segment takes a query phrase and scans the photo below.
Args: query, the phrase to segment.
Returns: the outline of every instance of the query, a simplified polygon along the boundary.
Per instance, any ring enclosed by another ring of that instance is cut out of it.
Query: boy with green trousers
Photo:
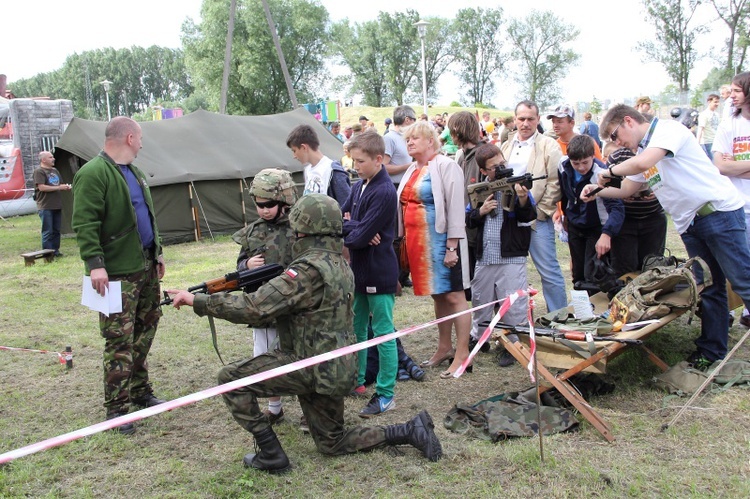
[[[367,339],[368,322],[371,315],[374,338],[394,332],[393,313],[398,276],[398,262],[393,246],[397,208],[396,190],[382,163],[385,152],[385,144],[380,134],[366,133],[352,138],[349,147],[354,167],[361,180],[355,184],[342,208],[344,215],[343,233],[345,246],[350,250],[351,266],[355,280],[354,311],[354,331],[359,342]],[[367,418],[380,414],[395,408],[394,391],[398,363],[396,343],[392,340],[378,345],[379,365],[375,393],[360,413],[360,417]],[[354,393],[363,395],[367,358],[366,350],[360,350],[359,357],[358,386]]]

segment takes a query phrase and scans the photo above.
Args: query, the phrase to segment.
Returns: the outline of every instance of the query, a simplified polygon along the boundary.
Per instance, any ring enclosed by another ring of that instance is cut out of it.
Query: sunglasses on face
[[[611,132],[610,137],[610,138],[612,142],[616,142],[618,138],[618,137],[617,133],[619,128],[622,124],[622,122],[619,124],[618,124],[616,128]]]
[[[271,209],[279,205],[279,201],[273,200],[269,200],[271,201],[261,202],[256,201],[255,203],[258,208],[265,209]]]

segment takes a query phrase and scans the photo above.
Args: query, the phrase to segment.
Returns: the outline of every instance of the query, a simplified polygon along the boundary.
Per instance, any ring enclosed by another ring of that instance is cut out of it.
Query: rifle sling
[[[213,317],[209,315],[208,320],[212,337],[213,346],[222,364],[222,365],[226,365],[223,360],[220,353],[217,342],[217,337],[214,319]]]

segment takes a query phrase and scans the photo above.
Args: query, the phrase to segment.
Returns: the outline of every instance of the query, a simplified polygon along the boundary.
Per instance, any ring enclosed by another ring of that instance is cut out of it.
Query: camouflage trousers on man
[[[384,446],[386,442],[384,427],[378,426],[361,426],[344,428],[344,398],[315,393],[312,369],[308,368],[296,371],[223,394],[224,399],[235,420],[249,432],[255,433],[269,427],[270,424],[259,408],[257,398],[288,395],[297,395],[302,410],[317,448],[321,453],[329,455],[339,455],[365,451]],[[223,384],[300,360],[295,356],[278,350],[249,359],[237,361],[222,368],[218,375],[218,383]]]
[[[162,313],[158,305],[160,298],[160,290],[156,265],[151,265],[145,271],[121,276],[110,276],[111,281],[121,281],[122,291],[122,313],[107,315],[99,314],[101,333],[105,340],[103,359],[104,381],[104,405],[108,414],[128,412],[130,400],[143,397],[153,392],[149,383],[147,357],[155,336],[159,319]]]

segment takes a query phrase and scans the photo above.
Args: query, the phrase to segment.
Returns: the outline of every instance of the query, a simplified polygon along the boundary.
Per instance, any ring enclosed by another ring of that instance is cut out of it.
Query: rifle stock
[[[231,272],[222,277],[216,278],[188,288],[188,291],[194,294],[199,293],[212,294],[220,292],[230,292],[242,289],[246,293],[250,293],[255,291],[263,284],[282,273],[284,269],[280,264],[269,264],[254,269]],[[160,302],[159,306],[172,304],[173,299],[169,297],[165,290],[165,299]]]
[[[500,191],[502,193],[500,205],[506,211],[512,211],[512,203],[515,192],[514,188],[515,184],[520,184],[530,190],[534,181],[546,179],[548,175],[543,175],[538,177],[534,177],[529,173],[526,174],[489,181],[471,184],[467,188],[472,208],[476,209],[481,206],[490,194]]]

